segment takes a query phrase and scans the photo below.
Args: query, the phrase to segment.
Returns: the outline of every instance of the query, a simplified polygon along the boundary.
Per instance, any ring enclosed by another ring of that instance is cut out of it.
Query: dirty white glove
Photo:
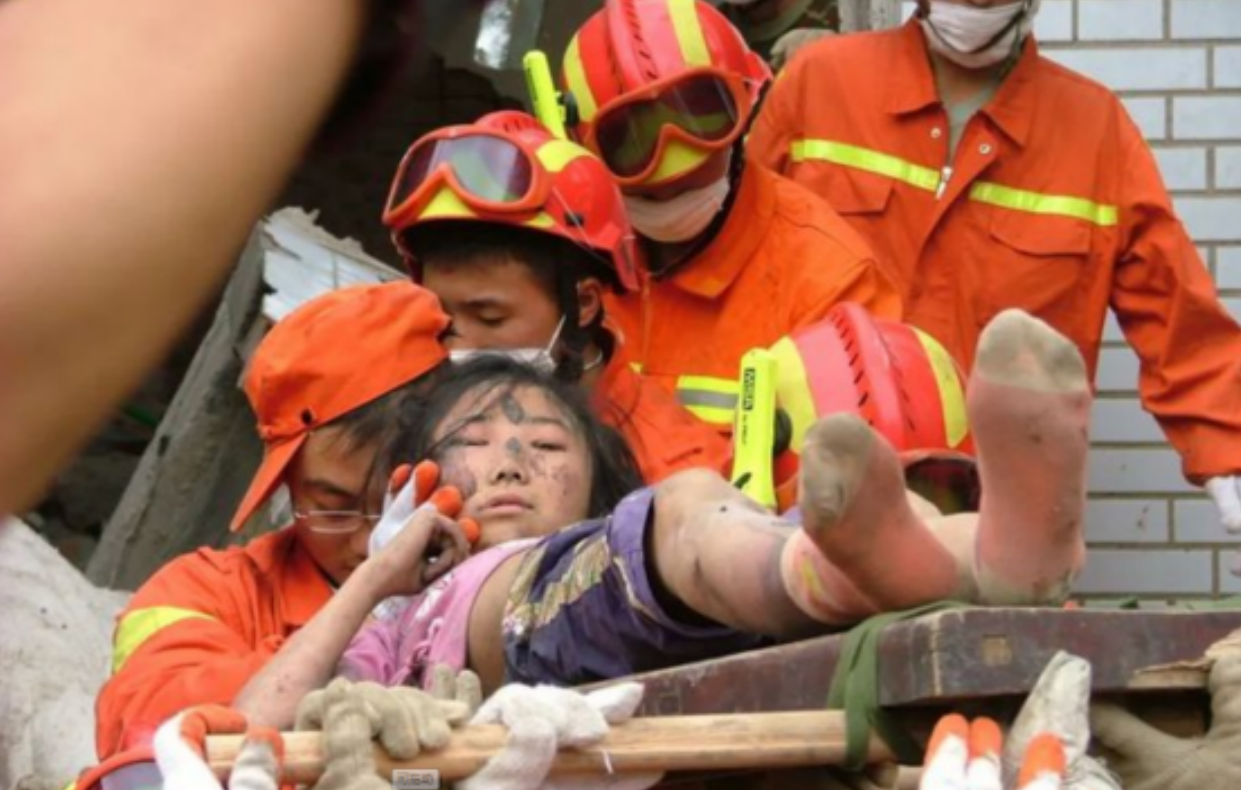
[[[1221,521],[1226,529],[1232,533],[1241,533],[1241,477],[1233,475],[1216,477],[1208,480],[1205,485],[1206,490],[1214,501],[1220,514]]]
[[[781,35],[772,47],[770,58],[770,64],[773,71],[779,71],[792,60],[795,54],[807,45],[825,37],[836,35],[835,31],[825,28],[795,28]]]
[[[1042,732],[1054,734],[1063,747],[1065,765],[1063,783],[1064,790],[1121,790],[1113,776],[1097,761],[1087,754],[1090,741],[1089,719],[1092,669],[1088,661],[1060,650],[1049,661],[1009,730],[1003,756],[1005,787],[1014,786],[1023,756]]]
[[[412,760],[424,749],[441,749],[450,739],[452,726],[464,722],[470,711],[464,701],[438,699],[420,690],[408,687],[386,688],[372,682],[353,683],[343,678],[336,678],[326,688],[307,695],[299,705],[296,728],[300,731],[323,729],[325,772],[316,785],[317,790],[390,790],[391,782],[379,778],[372,745],[377,738],[392,759]]]
[[[477,773],[456,785],[461,790],[569,790],[599,790],[606,788],[617,790],[642,790],[657,783],[663,774],[606,775],[591,776],[578,774],[560,781],[548,776],[558,749],[566,747],[582,747],[597,743],[607,734],[610,725],[629,721],[641,700],[643,688],[639,683],[624,683],[586,694],[568,689],[513,684],[503,687],[485,702],[473,718],[471,724],[502,724],[510,730],[505,749],[492,758]]]
[[[1176,738],[1155,729],[1118,706],[1107,704],[1096,704],[1091,713],[1091,722],[1097,742],[1104,747],[1110,765],[1121,777],[1127,790],[1235,790],[1241,787],[1241,655],[1235,653],[1219,657],[1212,668],[1209,683],[1212,699],[1212,722],[1209,732],[1202,738]]]
[[[228,790],[278,790],[280,767],[283,754],[283,744],[279,734],[272,728],[249,727],[244,716],[237,711],[216,705],[205,705],[191,708],[167,721],[157,731],[153,740],[155,756],[166,790],[222,790],[222,785],[205,762],[205,737],[212,734],[246,734],[245,739],[229,777]]]

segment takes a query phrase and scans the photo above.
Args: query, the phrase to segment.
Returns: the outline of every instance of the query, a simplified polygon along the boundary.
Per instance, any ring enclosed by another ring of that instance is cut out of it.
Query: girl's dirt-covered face
[[[476,551],[511,540],[550,534],[587,518],[592,474],[590,457],[580,429],[556,401],[539,388],[521,387],[467,394],[442,421],[435,435],[443,482],[458,486],[466,500],[462,515],[478,520],[482,535]]]

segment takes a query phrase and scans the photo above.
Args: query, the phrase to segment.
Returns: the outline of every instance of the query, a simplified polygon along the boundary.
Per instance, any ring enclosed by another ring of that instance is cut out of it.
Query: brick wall
[[[1116,90],[1151,144],[1178,209],[1233,315],[1241,319],[1241,0],[1044,0],[1035,30],[1045,55]],[[1153,419],[1142,410],[1136,395],[1137,359],[1124,341],[1114,320],[1109,320],[1097,380],[1099,394],[1093,416],[1090,476],[1091,501],[1086,523],[1091,559],[1078,587],[1086,596],[1107,598],[1133,595],[1156,599],[1183,599],[1241,592],[1241,580],[1229,574],[1231,555],[1238,547],[1219,526],[1213,504],[1181,478],[1178,456],[1170,449]]]

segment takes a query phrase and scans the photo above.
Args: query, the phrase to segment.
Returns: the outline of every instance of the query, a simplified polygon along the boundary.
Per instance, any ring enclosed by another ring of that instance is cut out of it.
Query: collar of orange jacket
[[[900,115],[914,113],[940,104],[924,33],[917,19],[911,18],[900,31],[900,58],[884,67],[890,69],[891,77],[887,82],[889,89],[886,105],[889,114]],[[1040,59],[1038,46],[1034,36],[1030,35],[1017,62],[991,101],[980,112],[989,117],[1001,131],[1019,145],[1025,146],[1032,120],[1035,97],[1032,87],[1032,81]]]
[[[748,157],[737,186],[738,192],[723,226],[713,240],[686,265],[672,275],[668,280],[682,290],[706,298],[716,298],[730,286],[754,255],[765,239],[775,212],[776,192],[774,181],[778,177]]]
[[[245,549],[263,576],[275,580],[279,597],[278,605],[281,619],[290,630],[303,626],[329,601],[333,593],[331,585],[304,547],[294,527],[290,526],[272,535],[265,535],[249,543]]]

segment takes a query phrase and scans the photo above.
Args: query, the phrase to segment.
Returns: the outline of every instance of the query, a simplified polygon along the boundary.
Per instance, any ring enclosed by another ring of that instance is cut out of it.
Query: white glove
[[[1224,527],[1231,533],[1241,533],[1241,477],[1233,475],[1212,478],[1206,482],[1205,488],[1217,506]]]
[[[629,721],[641,700],[644,686],[637,683],[624,683],[587,694],[557,687],[513,684],[503,687],[485,702],[470,723],[475,724],[503,723],[510,731],[505,749],[490,759],[484,767],[467,779],[456,784],[460,790],[597,790],[604,788],[620,790],[643,790],[659,782],[663,774],[600,775],[595,776],[576,774],[559,781],[548,776],[557,751],[564,747],[581,747],[597,743],[608,733],[609,725]]]

